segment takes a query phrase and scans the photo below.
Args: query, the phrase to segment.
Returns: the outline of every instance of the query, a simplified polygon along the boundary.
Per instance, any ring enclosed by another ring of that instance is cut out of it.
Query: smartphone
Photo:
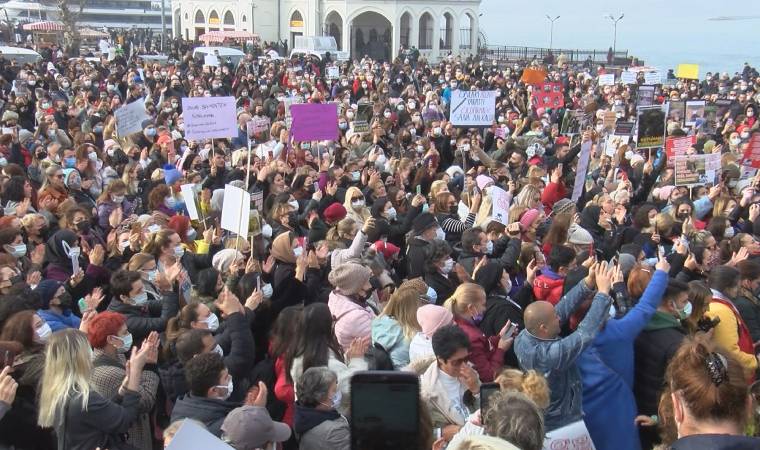
[[[491,397],[494,393],[499,392],[500,388],[499,384],[495,382],[488,383],[482,383],[480,387],[480,410],[481,422],[485,424],[485,418],[487,414]],[[513,324],[513,326],[517,326]]]
[[[88,308],[87,304],[84,298],[80,298],[77,303],[80,311],[80,313],[84,313]]]
[[[411,373],[384,371],[365,371],[355,373],[351,379],[351,450],[416,450],[420,449],[419,436],[420,391],[418,377]]]
[[[416,187],[416,193],[417,195],[421,195],[421,187],[422,186],[418,185]]]
[[[318,182],[314,182],[313,185],[314,192],[316,192],[320,190],[319,185],[319,183]]]
[[[513,336],[518,327],[519,326],[515,323],[512,323],[508,329],[506,330],[504,335],[506,338],[511,337]]]
[[[658,245],[658,257],[660,258],[664,258],[665,256],[665,250],[663,246],[662,245]]]

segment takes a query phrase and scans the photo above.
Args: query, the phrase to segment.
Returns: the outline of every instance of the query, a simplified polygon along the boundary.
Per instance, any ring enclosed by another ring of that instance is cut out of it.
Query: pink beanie
[[[444,307],[432,304],[428,304],[418,308],[416,314],[417,320],[421,328],[423,334],[429,338],[432,338],[433,334],[440,328],[453,322],[453,314]]]
[[[520,218],[519,222],[523,230],[527,229],[536,221],[540,214],[540,212],[536,209],[529,209],[523,213],[523,214]]]
[[[494,181],[491,177],[484,175],[478,175],[476,178],[476,184],[478,188],[482,191],[489,183],[493,183]]]

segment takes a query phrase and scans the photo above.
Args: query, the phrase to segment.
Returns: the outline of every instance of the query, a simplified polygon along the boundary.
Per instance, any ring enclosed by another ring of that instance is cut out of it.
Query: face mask
[[[389,112],[384,112],[384,114],[383,114],[385,118],[389,118],[391,117],[391,113]]]
[[[692,306],[691,302],[687,302],[682,309],[678,309],[675,303],[676,302],[671,302],[672,307],[678,312],[679,318],[680,320],[684,320],[691,316],[692,310]]]
[[[145,130],[145,135],[149,137],[154,137],[156,134],[156,129],[154,128],[150,128]]]
[[[147,293],[144,291],[132,298],[133,303],[137,306],[141,306],[147,303],[148,301],[148,297]]]
[[[125,198],[125,196],[112,196],[112,198],[113,202],[119,204],[123,202]]]
[[[293,201],[289,201],[288,204],[297,211],[299,209],[299,205],[297,200],[291,200]]]
[[[426,294],[426,296],[431,304],[435,304],[437,300],[437,293],[432,287],[428,287]]]
[[[436,136],[440,136],[441,134],[441,127],[435,127],[433,130],[433,134]]]
[[[746,116],[748,117],[752,117],[754,116],[754,112],[752,110],[748,110],[747,112],[746,110]]]
[[[441,270],[444,275],[447,275],[453,270],[455,262],[452,258],[450,258],[445,261],[443,268]]]
[[[262,293],[265,298],[271,298],[273,294],[273,288],[271,284],[267,283],[263,285],[261,289]]]
[[[177,258],[181,258],[184,254],[184,248],[180,245],[179,245],[174,248],[174,256]]]
[[[232,378],[231,376],[227,384],[228,385],[218,385],[215,387],[226,389],[226,394],[223,395],[219,398],[222,400],[227,400],[230,396],[233,390],[233,383]]]
[[[52,333],[52,329],[48,323],[44,323],[43,325],[35,330],[35,333],[37,337],[37,341],[42,344],[46,343],[49,339]]]
[[[727,227],[724,233],[724,237],[730,239],[735,236],[735,231],[733,227]]]
[[[617,312],[614,304],[613,302],[610,306],[608,313],[609,317],[609,319],[614,319],[616,316]]]
[[[483,313],[479,313],[474,315],[473,314],[472,319],[473,323],[477,325],[481,323],[483,319],[484,315]]]
[[[217,330],[219,326],[219,320],[215,313],[211,313],[208,317],[208,318],[203,321],[205,322],[207,326],[209,331],[213,332]]]
[[[223,350],[219,344],[215,344],[217,345],[211,351],[217,354],[221,357],[223,358],[224,357],[224,353]]]
[[[356,209],[363,207],[365,205],[365,201],[363,200],[352,201],[352,206],[355,210]]]
[[[336,388],[336,391],[332,397],[331,402],[332,400],[332,406],[335,410],[336,409],[340,406],[342,398],[342,394],[340,390]]]
[[[437,228],[436,231],[436,239],[441,240],[445,240],[445,233],[441,228]]]
[[[492,254],[493,252],[493,241],[489,240],[486,246],[485,254]]]
[[[340,122],[339,124],[339,128],[342,130],[346,130],[348,128],[348,124],[345,122]]]
[[[734,146],[738,146],[741,142],[741,138],[737,138],[739,137],[735,138],[731,138],[730,140],[730,144]]]
[[[74,157],[66,157],[64,160],[64,164],[65,168],[74,168],[76,164],[76,158]]]
[[[117,352],[120,353],[126,353],[131,349],[133,342],[133,337],[131,333],[124,336],[114,336],[117,338],[121,341],[122,345],[121,346],[117,348]]]
[[[395,208],[392,207],[387,210],[386,211],[386,215],[388,220],[391,221],[395,220],[397,216],[397,212],[396,212]]]
[[[167,208],[173,209],[176,205],[176,200],[172,197],[166,197],[164,203]]]
[[[10,253],[13,257],[18,258],[20,258],[26,255],[27,251],[27,247],[26,245],[22,243],[23,244],[11,245],[12,249]]]
[[[301,247],[297,247],[292,250],[297,259],[298,258],[302,255],[303,251],[303,248]]]

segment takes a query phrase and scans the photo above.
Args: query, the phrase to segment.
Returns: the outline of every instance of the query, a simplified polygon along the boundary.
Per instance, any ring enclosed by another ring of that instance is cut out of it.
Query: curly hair
[[[540,408],[544,410],[549,406],[550,400],[550,393],[548,383],[545,377],[537,371],[533,370],[523,371],[516,369],[507,368],[496,376],[495,382],[499,384],[501,391],[505,392],[512,391],[516,391],[524,394],[529,398]]]

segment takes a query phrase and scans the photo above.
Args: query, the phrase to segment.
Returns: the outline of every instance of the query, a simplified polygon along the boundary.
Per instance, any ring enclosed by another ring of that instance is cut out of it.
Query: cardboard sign
[[[617,121],[617,117],[615,111],[604,111],[603,122],[604,129],[609,131],[614,130]]]
[[[638,121],[638,133],[637,148],[647,148],[660,147],[664,145],[665,137],[665,114],[660,106],[652,106],[654,107],[639,108]]]
[[[621,74],[621,80],[622,84],[629,85],[637,84],[637,73],[635,72],[627,71],[623,71]]]
[[[125,137],[131,134],[142,131],[142,122],[149,117],[148,116],[143,102],[138,100],[134,102],[124,105],[115,110],[114,114],[117,122],[117,132],[120,137]]]
[[[655,71],[653,72],[646,72],[644,78],[645,84],[649,85],[653,85],[662,84],[662,77],[660,72]]]
[[[353,128],[354,132],[361,133],[369,132],[369,123],[372,117],[373,113],[373,105],[369,103],[360,103],[357,105],[357,109],[353,123]]]
[[[238,135],[235,101],[235,97],[188,97],[182,98],[182,104],[186,138],[193,140],[234,137]]]
[[[546,78],[547,74],[544,70],[538,69],[534,69],[526,68],[523,72],[520,81],[526,84],[533,85],[539,84],[543,83]]]
[[[748,146],[744,153],[744,157],[745,161],[744,164],[756,169],[760,168],[760,133],[754,132],[750,138]]]
[[[638,87],[637,94],[637,106],[642,107],[646,107],[654,105],[655,87],[648,85],[643,85]]]
[[[698,100],[694,101],[686,101],[685,108],[685,124],[699,128],[703,124],[705,120],[705,110],[706,102],[703,100]]]
[[[299,141],[326,140],[333,140],[338,138],[337,104],[328,103],[324,104],[313,103],[311,104],[300,104],[291,106],[291,113],[293,118],[292,133],[294,140]]]
[[[608,135],[605,144],[605,154],[608,156],[614,157],[618,150],[621,146],[626,145],[630,142],[631,136]]]
[[[544,83],[537,85],[531,94],[531,106],[535,109],[543,108],[545,109],[549,108],[556,109],[564,106],[564,97],[562,84],[557,82],[550,83]]]
[[[591,151],[593,143],[591,139],[582,143],[581,149],[577,166],[573,191],[571,199],[575,204],[579,200],[582,194],[585,182],[589,164]]]
[[[583,419],[547,433],[543,445],[543,450],[596,450],[587,428]]]
[[[669,103],[668,120],[676,122],[680,124],[684,124],[685,109],[686,101],[670,101]]]
[[[451,101],[450,122],[455,126],[491,126],[494,121],[497,91],[479,91],[459,90],[451,91]]]
[[[699,72],[699,64],[678,64],[676,72],[676,78],[690,79],[697,80]]]
[[[340,75],[339,67],[335,66],[330,66],[326,68],[327,76],[328,79],[337,79],[341,76]]]
[[[675,182],[675,186],[687,186],[701,184],[706,184],[708,181],[705,164],[705,155],[686,155],[684,156],[678,156],[674,158]]]
[[[227,184],[224,189],[224,198],[221,219],[221,227],[239,236],[247,238],[250,218],[250,209],[251,197],[248,192],[240,188]]]
[[[492,202],[492,218],[493,220],[505,225],[509,225],[509,201],[510,197],[506,191],[494,185],[491,192]]]
[[[193,191],[194,184],[183,184],[180,188],[188,213],[191,220],[200,220],[200,218],[196,202],[196,198],[194,190]]]
[[[253,138],[257,134],[265,132],[269,130],[270,126],[270,118],[257,116],[252,118],[251,120],[246,123],[247,133],[249,138]]]
[[[611,74],[605,74],[599,75],[598,84],[600,86],[610,86],[615,84],[615,77],[614,73],[609,73]]]
[[[166,450],[184,450],[193,449],[216,450],[234,450],[233,448],[202,427],[190,420],[184,420],[182,424],[172,439],[170,444],[166,448]]]
[[[580,134],[581,130],[585,124],[586,116],[583,110],[567,110],[564,115],[560,130],[562,135],[575,135]]]

